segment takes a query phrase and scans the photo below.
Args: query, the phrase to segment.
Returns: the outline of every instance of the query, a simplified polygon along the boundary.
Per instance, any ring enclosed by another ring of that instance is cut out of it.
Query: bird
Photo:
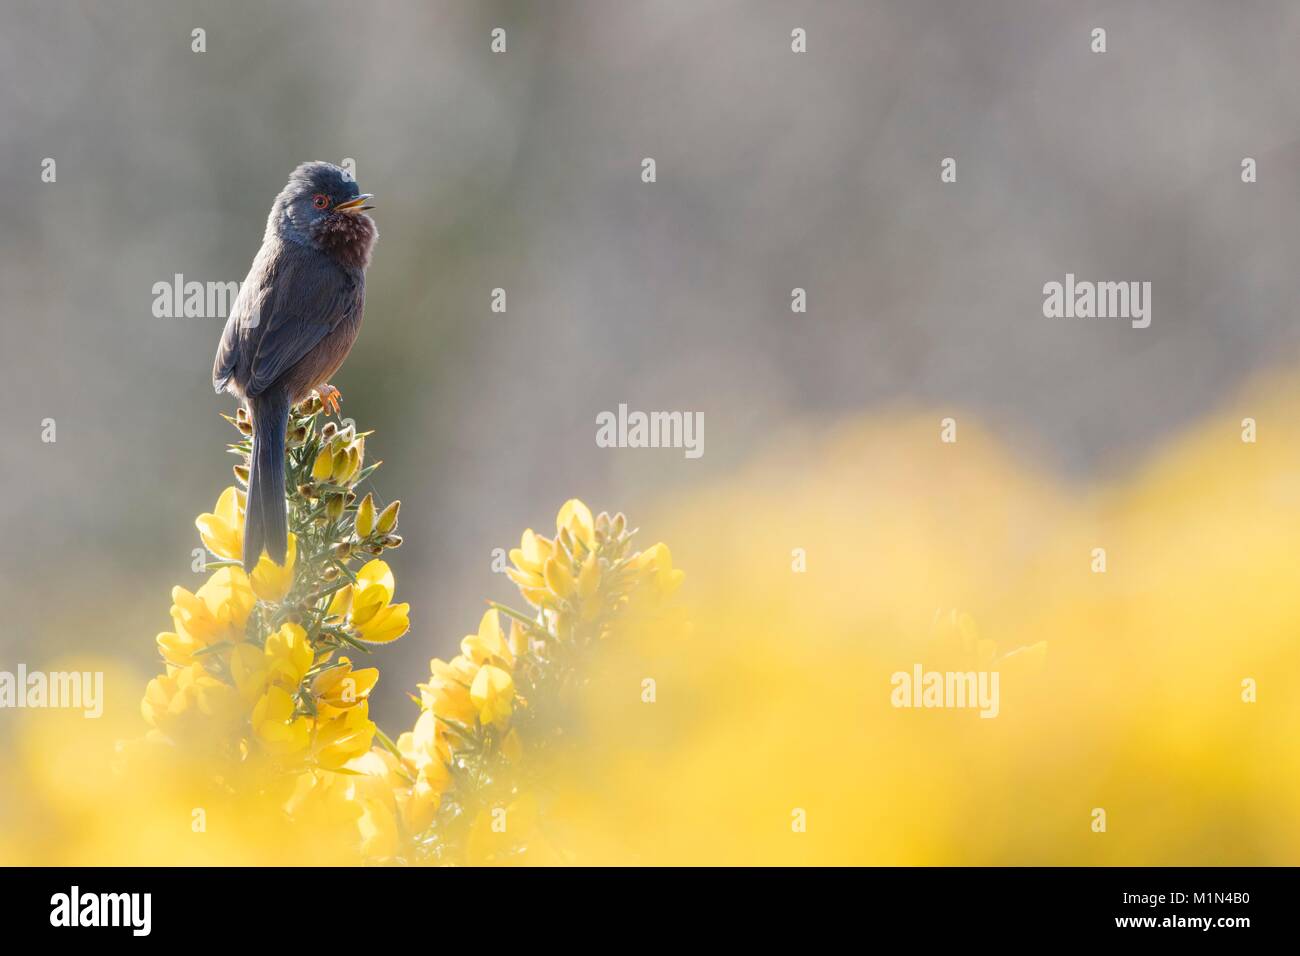
[[[358,335],[364,309],[365,275],[379,233],[368,212],[373,194],[362,193],[353,175],[335,164],[317,161],[298,165],[272,204],[261,246],[231,308],[215,355],[212,384],[217,393],[230,392],[246,405],[252,424],[252,445],[247,482],[242,562],[251,573],[264,552],[281,567],[287,557],[288,529],[285,489],[285,440],[290,408],[316,391],[326,409],[338,414],[340,394],[328,381],[340,369]]]

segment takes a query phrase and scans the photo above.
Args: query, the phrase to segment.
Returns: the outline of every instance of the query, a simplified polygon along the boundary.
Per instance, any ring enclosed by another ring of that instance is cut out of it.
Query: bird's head
[[[364,212],[374,207],[366,203],[373,195],[361,192],[355,178],[342,168],[331,163],[316,161],[301,164],[292,173],[287,184],[276,198],[268,224],[282,238],[307,243],[332,253],[343,253],[342,258],[368,261],[369,250],[375,236],[374,224]]]

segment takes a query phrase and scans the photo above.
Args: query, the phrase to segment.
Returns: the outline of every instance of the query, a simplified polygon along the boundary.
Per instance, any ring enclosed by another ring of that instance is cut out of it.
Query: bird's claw
[[[322,384],[315,390],[321,401],[323,407],[327,413],[335,415],[339,414],[341,406],[341,392],[336,388],[327,384]]]

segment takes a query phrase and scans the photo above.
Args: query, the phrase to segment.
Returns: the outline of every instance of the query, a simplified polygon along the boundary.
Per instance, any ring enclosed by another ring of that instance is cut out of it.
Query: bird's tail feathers
[[[285,482],[285,442],[289,408],[287,396],[277,392],[248,398],[248,403],[253,425],[253,441],[245,516],[243,565],[250,573],[256,565],[264,548],[272,560],[283,566],[287,553],[287,524]]]

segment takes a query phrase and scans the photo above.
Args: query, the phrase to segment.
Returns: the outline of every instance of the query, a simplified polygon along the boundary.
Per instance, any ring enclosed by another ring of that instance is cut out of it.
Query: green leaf
[[[373,647],[365,644],[340,631],[331,630],[326,632],[337,640],[342,642],[355,649],[368,654],[373,653]]]
[[[196,657],[200,657],[213,654],[234,646],[231,642],[223,641],[218,643],[210,645],[194,652],[191,656]]]
[[[545,628],[525,614],[507,606],[494,601],[487,601],[488,605],[498,611],[520,622],[534,635],[545,640],[553,640],[553,635]]]
[[[375,728],[375,734],[386,749],[396,757],[399,762],[398,774],[409,783],[408,784],[413,786],[416,782],[405,770],[400,767],[403,757],[393,742],[376,723]]]
[[[460,722],[435,713],[436,719],[440,721],[469,741],[478,741],[478,734],[471,728]]]

